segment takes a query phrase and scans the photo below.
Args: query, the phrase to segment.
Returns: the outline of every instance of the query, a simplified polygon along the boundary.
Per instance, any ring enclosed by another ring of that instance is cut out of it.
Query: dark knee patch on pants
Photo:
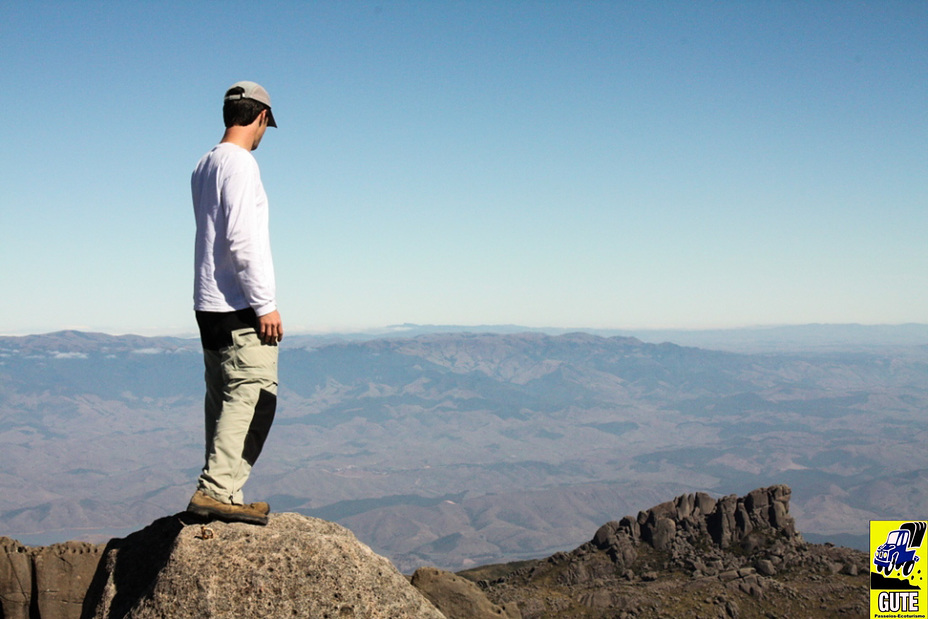
[[[243,454],[243,459],[253,466],[262,450],[275,416],[276,410],[277,396],[271,392],[261,389],[254,414],[246,436]]]

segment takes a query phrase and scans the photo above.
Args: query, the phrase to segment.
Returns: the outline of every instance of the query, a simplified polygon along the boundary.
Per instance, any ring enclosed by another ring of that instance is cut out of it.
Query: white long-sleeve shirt
[[[192,196],[196,222],[194,309],[198,311],[226,312],[252,307],[259,317],[276,310],[276,286],[269,238],[267,197],[263,187],[257,162],[249,151],[232,143],[220,143],[200,160],[191,177]]]

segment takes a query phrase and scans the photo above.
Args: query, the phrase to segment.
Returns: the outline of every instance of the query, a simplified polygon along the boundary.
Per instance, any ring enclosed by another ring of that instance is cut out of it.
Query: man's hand
[[[275,311],[258,317],[258,336],[264,344],[275,344],[279,342],[283,339],[283,330],[281,318],[279,312]]]

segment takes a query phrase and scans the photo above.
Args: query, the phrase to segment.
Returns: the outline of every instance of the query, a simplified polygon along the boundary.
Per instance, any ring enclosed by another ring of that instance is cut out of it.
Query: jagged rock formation
[[[860,617],[866,612],[869,568],[865,552],[804,543],[789,513],[790,488],[780,485],[755,490],[743,497],[731,495],[717,500],[703,493],[684,495],[630,517],[601,526],[591,541],[569,553],[558,553],[544,560],[481,568],[459,573],[478,582],[494,603],[518,604],[524,619],[565,616],[604,617],[827,617],[848,613]]]
[[[473,582],[449,572],[430,567],[423,567],[415,571],[410,582],[449,619],[521,619],[521,614],[516,606],[512,604],[500,606],[492,603],[480,589]]]
[[[227,523],[191,524],[184,514],[157,520],[143,530],[109,544],[84,605],[86,616],[101,619],[120,617],[190,619],[256,617],[267,619],[300,617],[390,619],[405,617],[412,619],[443,619],[443,615],[428,602],[389,561],[358,541],[350,531],[334,523],[290,513],[272,514],[267,527]]]
[[[0,537],[0,618],[7,619],[78,619],[81,615],[82,603],[100,559],[104,546],[80,542],[69,542],[38,548],[28,547],[6,537]]]
[[[716,571],[724,562],[729,549],[737,549],[749,556],[761,547],[779,543],[778,548],[785,549],[802,541],[788,510],[791,491],[787,486],[780,485],[755,490],[740,498],[732,494],[717,500],[704,493],[688,494],[638,513],[637,518],[625,517],[621,521],[607,523],[597,531],[591,543],[608,554],[619,569],[628,569],[637,557],[636,547],[643,542],[655,550],[669,553],[673,566],[685,568],[691,566],[699,574]],[[706,542],[711,540],[712,548],[706,548]]]

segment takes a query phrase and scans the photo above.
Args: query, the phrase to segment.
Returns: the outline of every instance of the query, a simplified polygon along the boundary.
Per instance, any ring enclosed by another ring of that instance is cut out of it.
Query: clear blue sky
[[[928,2],[816,2],[175,2],[0,2],[0,73],[5,109],[0,156],[0,333],[34,333],[73,328],[121,333],[193,333],[192,294],[193,223],[188,177],[198,158],[222,137],[221,95],[235,80],[252,79],[269,89],[280,129],[270,130],[256,153],[271,204],[271,230],[281,312],[288,332],[364,329],[402,323],[610,328],[707,328],[819,322],[897,323],[928,320]]]

